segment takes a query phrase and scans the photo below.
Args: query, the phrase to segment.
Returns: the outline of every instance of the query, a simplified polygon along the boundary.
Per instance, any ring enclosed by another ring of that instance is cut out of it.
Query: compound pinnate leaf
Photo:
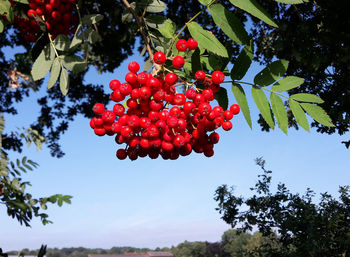
[[[319,103],[324,103],[324,101],[319,97],[315,95],[306,93],[299,93],[297,94],[291,95],[290,98],[297,101],[302,102]]]
[[[278,92],[284,92],[297,87],[304,83],[304,80],[305,79],[294,76],[288,76],[284,78],[283,78],[275,83],[272,87],[272,90]]]
[[[165,3],[163,1],[157,0],[151,0],[147,6],[146,11],[152,13],[158,13],[163,12],[166,8],[167,7]]]
[[[49,71],[50,70],[55,57],[54,49],[51,45],[47,45],[42,51],[38,57],[35,61],[32,68],[31,73],[34,80],[35,81],[39,80],[45,77],[45,76]]]
[[[220,27],[224,33],[234,41],[240,44],[244,44],[245,45],[249,44],[249,37],[241,21],[231,12],[226,9],[223,5],[219,4],[215,4],[211,6],[210,5],[209,10],[216,25]]]
[[[56,57],[53,63],[51,68],[50,77],[48,83],[48,89],[52,88],[55,84],[59,77],[61,70],[61,65],[60,61],[58,57]]]
[[[231,71],[231,75],[232,80],[240,80],[244,77],[248,70],[252,62],[252,60],[254,55],[253,44],[251,41],[251,45],[250,47],[246,46],[243,48],[236,61]]]
[[[255,76],[254,81],[254,83],[260,86],[267,86],[273,83],[283,76],[285,73],[288,67],[289,62],[285,60],[279,60],[275,61],[270,64]]]
[[[332,127],[334,127],[334,125],[331,120],[331,119],[324,110],[320,106],[308,103],[300,103],[301,107],[316,121],[321,124],[325,126]]]
[[[252,95],[253,98],[262,116],[268,125],[269,125],[273,130],[275,126],[272,112],[267,98],[264,92],[259,87],[253,86],[251,91]]]
[[[268,24],[274,27],[278,27],[278,26],[273,20],[270,16],[260,4],[255,0],[230,0],[231,3],[237,7],[245,11],[259,19]]]
[[[297,123],[308,132],[310,131],[309,123],[308,121],[305,113],[301,107],[299,103],[291,99],[289,102],[289,105]]]
[[[226,89],[222,87],[220,87],[220,90],[215,94],[215,98],[218,102],[219,105],[225,110],[227,110],[228,106],[228,94]]]
[[[270,97],[271,105],[273,113],[276,118],[277,123],[280,129],[286,134],[287,134],[288,126],[288,118],[286,110],[283,102],[281,98],[277,95],[273,93],[271,93]]]
[[[62,69],[60,77],[60,88],[61,92],[64,96],[68,93],[69,89],[69,77],[68,73],[66,69]]]
[[[210,52],[219,55],[219,56],[228,57],[228,54],[226,49],[215,36],[215,35],[210,32],[203,29],[199,24],[195,22],[192,22],[188,24],[188,28],[190,33],[193,38],[197,40],[200,48],[204,48]]]
[[[251,128],[252,128],[252,124],[250,112],[246,96],[244,91],[241,85],[239,84],[233,83],[232,86],[232,91],[236,100],[239,105],[242,112],[244,116],[246,121],[250,127]]]

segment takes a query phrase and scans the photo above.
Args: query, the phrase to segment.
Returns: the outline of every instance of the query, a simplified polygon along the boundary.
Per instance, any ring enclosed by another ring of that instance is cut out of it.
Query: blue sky
[[[349,151],[339,142],[346,138],[335,135],[321,135],[312,128],[311,133],[301,130],[290,129],[288,137],[278,129],[269,133],[261,132],[259,126],[254,122],[252,131],[247,125],[241,113],[233,119],[233,130],[227,132],[220,130],[221,140],[215,147],[215,157],[209,158],[194,153],[176,161],[141,159],[134,161],[120,161],[115,158],[117,147],[113,137],[96,137],[89,126],[89,120],[79,117],[71,124],[67,133],[62,136],[61,143],[66,154],[64,158],[58,159],[51,158],[47,149],[37,152],[33,147],[25,149],[24,154],[40,164],[38,169],[25,175],[23,179],[31,181],[32,185],[31,191],[34,196],[45,196],[58,193],[73,195],[72,204],[61,207],[49,206],[48,213],[55,224],[44,226],[35,218],[31,228],[20,226],[18,222],[8,217],[3,206],[0,206],[0,246],[5,251],[24,248],[37,249],[42,244],[46,244],[50,247],[94,247],[109,248],[113,246],[159,247],[176,245],[185,240],[194,241],[198,240],[219,241],[222,233],[230,227],[220,220],[220,216],[215,210],[216,204],[213,197],[216,188],[222,184],[235,185],[237,194],[246,196],[250,194],[249,188],[255,183],[260,170],[254,163],[254,158],[263,156],[267,163],[267,168],[273,170],[273,182],[285,182],[291,191],[304,193],[308,186],[318,193],[327,191],[335,196],[339,185],[350,184],[349,168],[350,164]],[[7,128],[28,126],[40,109],[32,104],[47,91],[44,87],[41,91],[18,105],[19,116],[6,116]],[[109,92],[108,84],[111,79],[123,79],[128,62],[135,59],[142,64],[142,60],[136,55],[127,60],[112,74],[99,74],[92,68],[86,76],[86,82],[105,84],[105,90]],[[251,82],[255,74],[262,68],[254,64],[244,80]],[[258,112],[250,96],[249,100],[253,121],[257,120]],[[230,94],[230,104],[235,103],[227,83],[225,84]],[[11,153],[11,158],[19,157],[18,153]]]

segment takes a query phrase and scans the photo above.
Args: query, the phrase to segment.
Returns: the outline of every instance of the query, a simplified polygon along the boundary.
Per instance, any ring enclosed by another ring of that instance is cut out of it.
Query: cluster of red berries
[[[63,34],[67,35],[74,32],[78,19],[76,15],[74,15],[74,5],[77,0],[29,0],[29,8],[27,12],[28,18],[15,17],[15,25],[20,31],[26,41],[31,42],[36,41],[41,31],[40,24],[51,34],[54,39],[58,34]]]
[[[156,75],[142,72],[138,73],[140,67],[137,62],[130,62],[128,68],[130,72],[125,75],[125,84],[117,80],[112,80],[109,85],[113,92],[110,96],[113,101],[118,102],[113,106],[113,110],[105,110],[105,106],[99,103],[94,105],[93,110],[96,115],[90,122],[90,126],[94,129],[95,134],[100,136],[107,135],[115,135],[116,144],[126,143],[126,148],[118,149],[116,155],[120,160],[128,158],[135,161],[138,157],[148,156],[154,160],[160,156],[164,159],[176,159],[181,156],[189,155],[192,151],[203,154],[208,157],[214,156],[214,145],[219,142],[219,135],[215,130],[221,127],[226,131],[232,128],[231,119],[241,110],[237,104],[232,105],[228,111],[219,106],[212,107],[210,103],[215,97],[225,77],[221,71],[213,71],[211,78],[202,71],[197,71],[195,75],[195,81],[191,83],[181,81],[175,73],[171,72],[165,73],[163,65]],[[198,45],[194,38],[187,41],[179,40],[176,45],[179,51],[194,50]],[[156,52],[153,61],[162,66],[167,59],[164,53]],[[173,59],[173,68],[180,69],[183,57],[176,55]],[[177,87],[185,88],[185,93],[177,93]],[[195,87],[195,83],[201,84],[202,89]],[[126,108],[121,104],[126,99]]]

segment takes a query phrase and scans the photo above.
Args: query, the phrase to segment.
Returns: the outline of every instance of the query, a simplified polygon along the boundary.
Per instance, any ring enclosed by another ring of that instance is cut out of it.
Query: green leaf
[[[209,55],[208,60],[209,64],[213,71],[219,70],[224,71],[229,61],[228,58],[225,58],[214,54],[210,54],[212,55]],[[229,74],[228,68],[226,71]],[[225,75],[227,75],[226,73]]]
[[[63,200],[60,198],[59,198],[57,203],[60,208],[63,204]]]
[[[147,6],[146,11],[152,13],[158,13],[163,12],[166,8],[167,7],[165,3],[163,1],[157,0],[151,0],[149,4]]]
[[[285,4],[299,4],[307,2],[309,2],[309,0],[275,0],[275,1]]]
[[[0,18],[0,32],[1,34],[4,30],[4,26],[2,18]]]
[[[201,4],[206,5],[207,5],[212,1],[210,0],[198,0]]]
[[[55,48],[60,51],[66,51],[70,48],[70,44],[71,44],[70,40],[67,35],[66,35],[61,34],[57,36],[54,41]]]
[[[286,110],[283,102],[281,98],[277,95],[273,93],[271,93],[270,96],[271,105],[273,113],[276,118],[277,123],[280,129],[286,134],[287,134],[288,126],[288,118]]]
[[[321,104],[325,102],[319,97],[315,95],[306,93],[299,93],[297,94],[291,95],[290,98],[297,101],[302,102],[319,103]]]
[[[147,59],[145,63],[144,62],[143,72],[148,72],[152,67],[152,63],[150,59]]]
[[[310,130],[308,121],[306,115],[301,107],[299,103],[293,100],[290,100],[289,103],[289,105],[291,109],[297,123],[303,128],[307,131],[309,132]]]
[[[203,48],[207,49],[208,51],[220,56],[227,57],[228,57],[228,54],[226,49],[214,35],[210,32],[203,29],[199,24],[195,22],[192,22],[188,24],[188,28],[190,33],[193,38],[197,40],[200,47]]]
[[[243,48],[236,61],[234,64],[233,68],[232,68],[230,76],[231,76],[232,80],[240,80],[244,77],[248,70],[252,62],[252,61],[254,54],[253,46],[253,42],[251,40],[251,45],[250,47],[246,46]]]
[[[83,41],[81,37],[81,34],[79,34],[82,30],[82,26],[80,23],[77,28],[74,36],[70,44],[69,48],[71,49],[81,44]]]
[[[98,32],[92,29],[88,35],[88,39],[91,44],[94,44],[100,40],[100,36]]]
[[[230,0],[231,3],[237,7],[247,12],[266,23],[274,27],[278,27],[278,26],[273,20],[270,16],[260,4],[255,0]]]
[[[253,86],[251,91],[252,95],[253,98],[262,116],[269,126],[273,129],[274,129],[274,121],[270,105],[266,96],[262,89],[258,88],[260,87]]]
[[[61,92],[64,96],[67,95],[69,88],[69,77],[68,73],[66,69],[62,69],[60,77],[60,88]]]
[[[71,202],[72,196],[66,195],[65,194],[62,198],[63,201],[69,204],[71,204]]]
[[[210,5],[209,10],[216,25],[220,27],[224,33],[234,41],[240,44],[242,44],[246,45],[250,42],[248,34],[245,29],[243,24],[242,23],[232,12],[228,11],[225,7],[220,4],[215,4],[211,6]]]
[[[34,80],[35,81],[39,80],[45,77],[45,76],[51,68],[52,64],[54,60],[55,56],[54,50],[50,44],[44,48],[38,57],[35,61],[32,67],[31,73]]]
[[[252,128],[252,124],[250,112],[246,96],[244,91],[241,85],[239,84],[233,83],[232,86],[232,91],[236,100],[240,107],[247,123],[248,123],[249,127]]]
[[[304,83],[304,79],[298,77],[292,76],[288,76],[284,78],[283,78],[275,83],[272,87],[272,90],[278,92],[284,92],[297,87]]]
[[[191,58],[191,69],[193,74],[199,70],[202,70],[202,67],[200,59],[200,53],[199,49],[196,49],[192,55]]]
[[[254,81],[254,83],[264,87],[269,85],[273,83],[284,75],[288,67],[288,61],[284,60],[279,60],[270,64],[255,76]]]
[[[215,98],[220,106],[225,110],[227,110],[228,106],[228,94],[226,89],[222,87],[220,87],[220,90],[215,94]]]
[[[61,71],[61,65],[60,61],[58,57],[56,57],[52,65],[50,76],[48,83],[48,89],[52,88],[55,84],[58,79],[59,76]]]
[[[175,30],[175,24],[169,19],[167,19],[158,29],[159,32],[166,38],[172,38],[174,36]]]
[[[83,17],[82,18],[82,24],[89,26],[90,26],[97,23],[103,19],[104,18],[103,15],[99,14],[89,14],[91,15],[86,15]]]
[[[308,103],[301,103],[302,108],[316,121],[325,126],[332,127],[336,126],[332,123],[331,119],[324,110],[324,109],[317,105],[312,104]]]
[[[165,16],[159,15],[151,15],[153,16],[149,16],[145,17],[145,21],[147,25],[148,26],[152,28],[157,29],[167,20]]]
[[[74,72],[75,74],[80,73],[86,70],[87,68],[87,64],[84,60],[84,59],[78,56],[74,55],[66,55],[68,56],[64,56],[63,63],[64,67],[70,71]]]
[[[14,2],[17,2],[25,4],[29,4],[28,0],[14,0]]]

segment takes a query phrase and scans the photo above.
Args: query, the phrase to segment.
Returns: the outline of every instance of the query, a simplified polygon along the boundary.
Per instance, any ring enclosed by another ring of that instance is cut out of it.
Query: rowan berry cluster
[[[156,52],[153,58],[154,63],[161,65],[156,74],[142,72],[138,73],[140,67],[137,62],[129,63],[128,68],[130,72],[125,75],[125,84],[117,80],[112,80],[109,85],[113,91],[109,97],[116,102],[112,110],[105,110],[105,106],[99,103],[94,105],[93,110],[96,115],[90,122],[90,126],[94,129],[95,134],[100,136],[107,135],[115,135],[116,144],[126,144],[126,148],[118,149],[116,155],[120,160],[128,158],[135,161],[138,157],[150,156],[154,160],[160,156],[164,159],[170,159],[174,160],[181,156],[189,155],[192,151],[203,154],[208,157],[213,156],[214,152],[213,148],[219,141],[219,135],[215,130],[221,127],[228,132],[232,127],[231,119],[240,111],[239,105],[233,104],[228,111],[219,106],[212,107],[210,102],[214,100],[216,94],[220,89],[220,84],[224,81],[225,77],[221,71],[214,71],[211,76],[202,71],[195,72],[195,80],[191,83],[183,81],[174,73],[164,67],[167,58],[163,52]],[[193,39],[185,40],[179,39],[176,44],[178,51],[195,50],[199,44]],[[185,61],[182,56],[175,56],[172,60],[173,69],[181,69]],[[184,93],[179,92],[180,88],[185,89]],[[126,100],[126,106],[120,103]]]
[[[15,25],[20,31],[26,41],[31,42],[36,41],[42,30],[46,30],[51,34],[53,39],[58,36],[56,35],[63,34],[67,35],[74,32],[78,19],[76,15],[74,15],[74,5],[77,0],[29,0],[29,8],[27,12],[28,18],[23,18],[15,16]]]

